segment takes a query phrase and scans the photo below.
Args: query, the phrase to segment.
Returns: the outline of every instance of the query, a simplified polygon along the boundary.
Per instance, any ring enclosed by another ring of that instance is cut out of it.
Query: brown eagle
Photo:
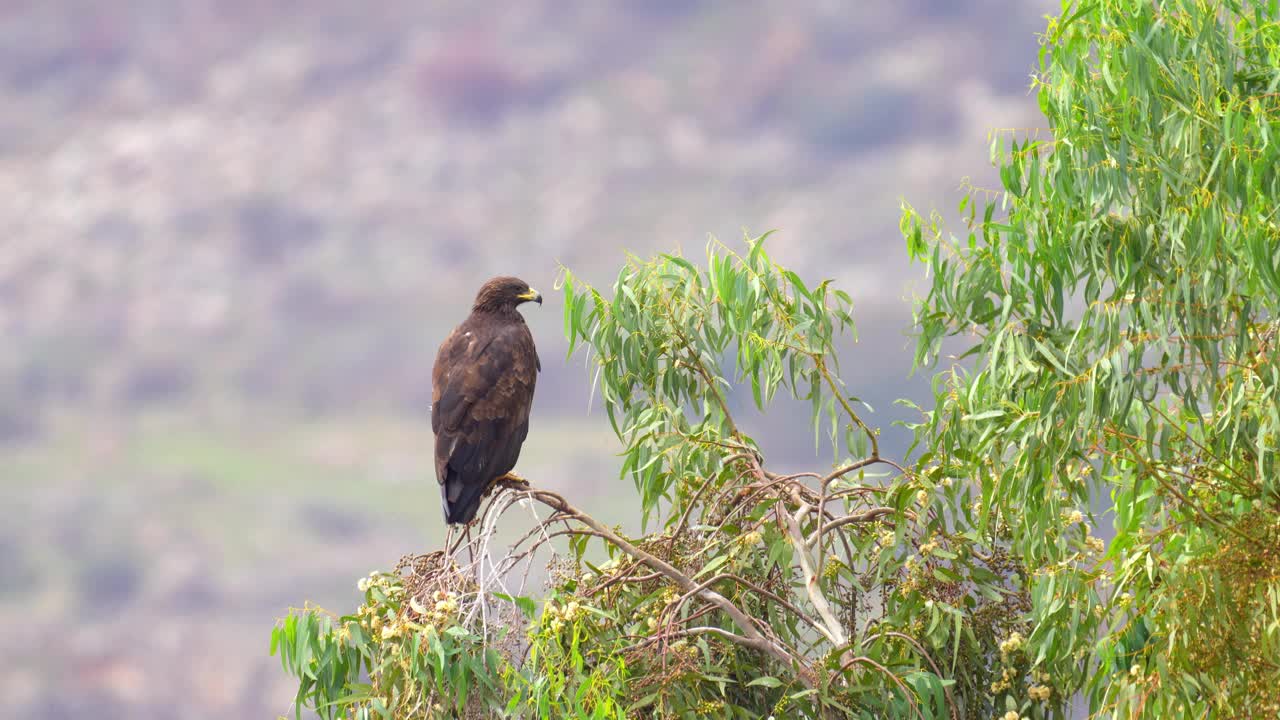
[[[448,524],[465,524],[473,521],[482,499],[494,483],[513,469],[525,439],[540,361],[530,331],[516,306],[530,300],[542,304],[542,296],[523,281],[513,277],[494,277],[479,289],[470,315],[452,331],[439,348],[432,374],[432,425],[435,436],[435,469],[440,486],[445,519]]]

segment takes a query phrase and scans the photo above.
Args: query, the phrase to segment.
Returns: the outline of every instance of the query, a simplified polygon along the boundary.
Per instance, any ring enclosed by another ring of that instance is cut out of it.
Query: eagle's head
[[[504,276],[494,278],[488,281],[482,286],[477,294],[473,309],[479,311],[495,312],[494,311],[512,310],[521,303],[532,301],[542,305],[542,297],[540,293],[532,288],[524,281],[514,277]]]

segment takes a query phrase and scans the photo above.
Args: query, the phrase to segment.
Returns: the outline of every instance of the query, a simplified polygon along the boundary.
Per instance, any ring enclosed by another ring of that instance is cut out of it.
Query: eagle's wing
[[[481,498],[492,481],[513,469],[526,434],[539,363],[529,328],[523,322],[497,325],[465,323],[454,331],[441,346],[433,371],[432,427],[436,437],[435,460],[447,522],[468,522],[473,518]]]

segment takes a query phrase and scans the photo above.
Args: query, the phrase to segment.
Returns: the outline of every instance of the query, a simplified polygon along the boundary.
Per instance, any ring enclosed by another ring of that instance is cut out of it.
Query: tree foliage
[[[1174,1],[1158,3],[1109,1],[1084,4],[1050,22],[1035,86],[1052,138],[994,137],[992,150],[1003,186],[993,193],[969,192],[960,203],[970,232],[963,239],[947,238],[908,208],[903,218],[913,254],[932,272],[932,287],[918,308],[920,363],[936,360],[942,336],[964,336],[971,369],[956,368],[940,378],[936,405],[918,431],[926,477],[963,477],[980,509],[972,519],[979,530],[999,521],[1011,526],[1017,556],[1032,568],[1029,648],[1060,686],[1086,689],[1094,712],[1125,717],[1276,716],[1280,711],[1280,489],[1274,452],[1280,425],[1275,327],[1280,294],[1280,94],[1280,17],[1276,3]],[[1107,548],[1091,535],[1091,522],[1115,533]],[[1111,505],[1114,511],[1095,519],[1090,511]]]
[[[299,680],[298,706],[327,717],[775,717],[1065,718],[1074,697],[1106,717],[1265,717],[1280,713],[1280,489],[1273,450],[1280,427],[1275,346],[1280,267],[1277,218],[1280,45],[1276,3],[1101,0],[1065,8],[1048,26],[1034,85],[1051,130],[1044,136],[995,133],[992,149],[1002,188],[970,190],[960,202],[968,233],[957,239],[907,206],[902,219],[909,251],[930,272],[930,288],[917,307],[918,367],[935,371],[933,403],[920,409],[909,462],[886,459],[853,391],[841,382],[835,341],[854,327],[851,297],[827,281],[812,286],[771,259],[764,236],[733,249],[713,241],[702,264],[674,254],[627,261],[607,294],[564,272],[564,326],[571,353],[583,352],[622,450],[621,475],[634,484],[647,531],[635,537],[606,526],[557,494],[534,487],[505,486],[484,509],[476,537],[463,551],[406,557],[394,571],[361,580],[365,603],[338,618],[313,607],[292,612],[273,632],[272,649]],[[837,457],[802,473],[775,469],[730,411],[735,387],[766,412],[779,393],[809,402],[815,439],[827,437]],[[541,514],[511,546],[497,551],[494,527],[519,525],[521,505]],[[530,568],[551,568],[543,588],[528,587]],[[961,347],[943,366],[944,341]]]

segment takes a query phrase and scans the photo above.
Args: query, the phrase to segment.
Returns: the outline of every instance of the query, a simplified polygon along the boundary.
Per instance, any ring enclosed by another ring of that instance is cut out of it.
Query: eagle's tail
[[[441,492],[442,506],[447,524],[465,524],[470,522],[475,518],[484,495],[485,485],[481,483],[466,482],[450,468],[444,481],[441,485]]]

